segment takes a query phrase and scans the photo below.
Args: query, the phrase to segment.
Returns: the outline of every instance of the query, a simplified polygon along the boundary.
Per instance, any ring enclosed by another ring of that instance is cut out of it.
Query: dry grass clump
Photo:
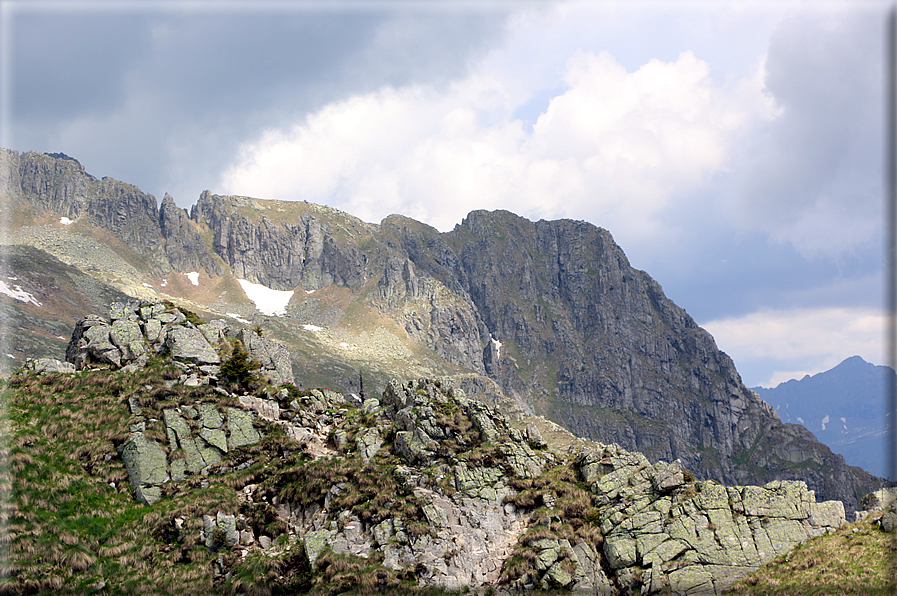
[[[384,449],[366,464],[358,454],[343,457],[321,458],[312,462],[303,458],[279,471],[270,472],[262,484],[273,494],[277,494],[282,501],[296,503],[305,508],[314,503],[323,505],[328,493],[331,500],[330,509],[334,511],[349,510],[368,526],[374,525],[389,517],[400,517],[404,522],[406,531],[414,537],[431,532],[429,525],[425,520],[421,500],[415,496],[405,480],[395,470],[398,460]],[[337,491],[330,490],[336,485],[340,487]]]
[[[384,595],[439,596],[458,593],[438,587],[419,585],[419,578],[428,572],[424,565],[410,566],[397,570],[382,566],[382,561],[378,558],[364,559],[350,555],[338,555],[326,548],[315,564],[316,573],[307,585],[307,593],[317,596],[335,596],[339,594],[366,596],[371,595]]]
[[[891,595],[897,593],[897,536],[886,533],[872,523],[859,522],[845,526],[832,534],[812,539],[805,544],[763,566],[737,583],[726,593],[734,596],[763,595],[776,596],[783,595]]]
[[[541,527],[529,531],[521,536],[512,554],[505,562],[498,582],[503,585],[514,584],[520,586],[539,583],[540,575],[537,565],[540,559],[540,552],[535,546],[540,540],[556,540],[560,537],[554,532]],[[572,553],[564,547],[560,552],[556,563],[572,575],[575,571],[576,565],[571,558]]]

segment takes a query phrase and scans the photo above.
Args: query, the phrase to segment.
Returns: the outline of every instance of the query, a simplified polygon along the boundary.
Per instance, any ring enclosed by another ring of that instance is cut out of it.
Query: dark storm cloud
[[[45,126],[85,114],[101,114],[119,107],[125,98],[125,77],[130,65],[149,49],[150,43],[148,32],[141,18],[130,15],[115,16],[74,14],[63,15],[25,14],[15,16],[12,51],[14,57],[12,107],[16,119],[26,126]]]
[[[877,239],[869,235],[880,217],[882,134],[882,11],[867,10],[846,14],[806,13],[783,20],[771,38],[767,61],[766,86],[782,112],[758,133],[752,143],[744,144],[741,158],[742,217],[769,231],[777,242],[789,242],[805,252],[840,253],[866,241]],[[831,245],[800,226],[805,217],[841,230],[831,235]]]
[[[182,205],[192,203],[201,190],[214,182],[218,169],[230,160],[240,144],[266,128],[283,125],[334,100],[388,86],[443,83],[464,74],[471,58],[499,37],[508,12],[502,7],[477,11],[414,10],[414,6],[385,5],[376,10],[320,11],[290,9],[253,11],[248,3],[243,11],[191,12],[54,13],[21,11],[14,16],[12,116],[14,149],[65,152],[78,158],[94,174],[125,179],[155,194],[171,190]]]

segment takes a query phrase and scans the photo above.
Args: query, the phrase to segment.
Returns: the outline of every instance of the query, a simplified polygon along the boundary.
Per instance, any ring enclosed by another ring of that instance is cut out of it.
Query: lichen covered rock
[[[164,345],[173,359],[190,362],[197,364],[219,364],[221,360],[217,352],[208,342],[202,332],[197,329],[173,325],[168,328],[165,336]]]
[[[135,432],[119,447],[119,452],[125,464],[128,473],[129,481],[137,499],[145,503],[150,504],[158,500],[161,493],[159,486],[169,479],[166,455],[158,443],[145,437],[142,432]]]

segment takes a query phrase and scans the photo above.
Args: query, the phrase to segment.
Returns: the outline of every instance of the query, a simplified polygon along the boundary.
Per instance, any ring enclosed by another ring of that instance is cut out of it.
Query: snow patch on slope
[[[264,314],[269,315],[283,315],[286,311],[286,307],[293,295],[295,291],[280,291],[269,288],[261,284],[257,284],[241,279],[237,279],[247,297],[255,303],[257,309]]]
[[[4,294],[24,303],[31,303],[37,306],[42,306],[42,304],[33,297],[33,295],[21,289],[20,285],[16,285],[14,289],[10,288],[5,281],[0,281],[0,293]]]
[[[497,358],[500,359],[501,357],[501,349],[503,344],[499,341],[493,337],[491,337],[491,341],[494,346],[495,345]]]
[[[199,273],[195,271],[184,274],[188,277],[188,278],[192,284],[192,285],[197,286],[199,285]],[[245,287],[244,290],[245,292]]]

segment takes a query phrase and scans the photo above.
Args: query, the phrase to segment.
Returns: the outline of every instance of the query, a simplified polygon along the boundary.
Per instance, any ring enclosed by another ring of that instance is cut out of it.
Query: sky
[[[88,1],[1,0],[0,13],[0,146],[22,151],[63,152],[78,159],[92,175],[127,181],[160,198],[167,192],[188,209],[203,191],[327,204],[374,223],[398,212],[449,232],[472,209],[506,209],[533,220],[568,218],[587,221],[609,230],[635,267],[646,271],[731,355],[747,386],[769,386],[832,368],[853,354],[884,365],[883,87],[886,2],[392,1]]]

